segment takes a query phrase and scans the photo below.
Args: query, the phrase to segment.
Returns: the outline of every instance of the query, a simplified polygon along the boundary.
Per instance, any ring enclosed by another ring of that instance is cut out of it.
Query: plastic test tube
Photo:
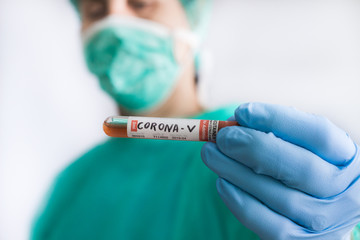
[[[225,127],[239,125],[236,121],[201,120],[195,119],[158,118],[144,117],[127,117],[117,116],[115,117],[110,117],[105,120],[103,126],[104,131],[109,137],[130,138],[155,139],[168,140],[195,141],[216,141],[216,136],[219,130]]]

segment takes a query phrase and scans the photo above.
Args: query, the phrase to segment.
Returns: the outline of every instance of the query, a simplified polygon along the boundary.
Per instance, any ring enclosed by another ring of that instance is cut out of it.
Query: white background
[[[79,26],[76,15],[66,0],[0,0],[0,239],[28,239],[32,219],[41,200],[56,174],[71,161],[105,138],[101,128],[102,121],[108,116],[116,114],[116,108],[110,99],[99,90],[96,80],[89,75],[82,60],[80,39],[78,34]],[[213,67],[203,89],[208,93],[207,102],[211,107],[233,102],[260,101],[290,105],[315,113],[325,115],[348,132],[356,141],[360,141],[360,0],[273,0],[216,0],[214,16],[206,46],[213,51]]]

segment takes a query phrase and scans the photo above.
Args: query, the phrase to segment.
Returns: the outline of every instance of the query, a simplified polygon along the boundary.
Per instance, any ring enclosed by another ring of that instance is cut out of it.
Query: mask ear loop
[[[193,33],[187,30],[183,29],[176,29],[172,31],[171,32],[172,40],[174,44],[174,50],[173,48],[174,54],[174,55],[178,54],[175,51],[176,44],[180,41],[186,44],[188,48],[184,50],[186,51],[181,57],[175,56],[180,69],[179,71],[178,78],[193,64],[195,64],[195,57],[198,51],[199,47],[199,42],[200,42],[197,36]]]
[[[175,42],[176,38],[186,43],[189,47],[188,52],[184,55],[182,63],[178,63],[180,67],[178,78],[192,65],[190,64],[195,64],[195,59],[196,55],[200,53],[201,42],[198,36],[191,32],[187,30],[180,29],[173,31],[173,42]],[[203,71],[202,67],[199,68],[198,76],[193,76],[195,82],[195,77],[199,77],[201,78],[197,83],[196,90],[197,94],[197,98],[199,102],[203,109],[208,109],[209,107],[207,100],[207,95],[208,95],[205,82],[202,80],[203,74],[201,71]],[[201,59],[202,65],[209,65],[204,67],[208,67],[212,68],[211,64],[207,63],[206,59]]]
[[[186,59],[184,60],[185,64],[187,59],[188,62],[188,58],[195,58],[195,56],[199,48],[199,38],[193,33],[187,30],[183,29],[176,29],[171,32],[171,33],[173,40],[174,43],[178,42],[176,41],[181,41],[187,44],[189,48],[189,50],[187,54],[182,58]],[[179,65],[182,63],[178,62]]]

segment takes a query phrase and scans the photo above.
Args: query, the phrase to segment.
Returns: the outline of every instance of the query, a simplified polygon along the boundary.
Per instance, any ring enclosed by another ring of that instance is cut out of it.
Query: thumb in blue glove
[[[242,127],[229,127],[221,130],[217,137],[217,143],[206,143],[202,150],[202,157],[205,164],[219,176],[217,187],[219,193],[225,203],[241,223],[264,239],[312,239],[316,240],[329,239],[341,239],[349,233],[360,220],[360,156],[357,145],[353,143],[349,136],[325,118],[301,112],[289,107],[256,103],[241,105],[235,112],[235,118]]]

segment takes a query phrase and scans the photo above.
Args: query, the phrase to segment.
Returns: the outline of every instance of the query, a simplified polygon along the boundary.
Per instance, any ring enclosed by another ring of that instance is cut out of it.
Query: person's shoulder
[[[88,151],[79,157],[74,163],[79,162],[86,161],[90,161],[94,159],[96,159],[101,156],[109,156],[113,155],[114,151],[119,150],[119,146],[123,146],[127,144],[125,143],[126,142],[122,143],[121,142],[122,139],[109,138],[109,139],[99,144]]]
[[[84,182],[90,177],[92,173],[96,172],[100,166],[108,163],[110,158],[118,157],[122,149],[127,147],[122,145],[119,141],[115,141],[112,139],[110,139],[94,147],[81,156],[61,170],[54,180],[51,187],[48,192],[46,198],[50,203],[55,202],[59,202],[65,198],[69,197],[69,194],[66,194],[74,190],[79,189],[80,185]]]
[[[88,181],[96,175],[101,170],[100,166],[102,166],[114,152],[118,148],[112,139],[110,139],[98,145],[97,145],[67,166],[56,176],[41,205],[35,218],[34,225],[32,231],[32,239],[47,239],[46,235],[48,230],[53,228],[58,218],[62,217],[66,208],[74,202]]]
[[[82,173],[87,171],[83,171],[90,168],[96,165],[100,162],[105,163],[109,159],[120,155],[125,149],[129,149],[127,142],[123,139],[119,139],[111,138],[99,144],[83,154],[74,161],[63,170],[63,173],[67,173],[81,169]]]
[[[121,147],[117,144],[111,139],[108,140],[97,145],[81,155],[60,171],[54,180],[52,188],[57,190],[65,185],[69,187],[76,185],[76,183],[82,181],[89,176],[89,173],[94,171],[94,167],[95,168],[102,162],[106,162],[110,158],[116,156],[116,151],[121,152]]]
[[[196,118],[202,119],[215,120],[220,120],[224,121],[234,115],[234,113],[235,109],[240,105],[238,104],[229,104],[231,105],[226,105],[221,107],[213,108],[215,109],[210,109],[205,112]]]

